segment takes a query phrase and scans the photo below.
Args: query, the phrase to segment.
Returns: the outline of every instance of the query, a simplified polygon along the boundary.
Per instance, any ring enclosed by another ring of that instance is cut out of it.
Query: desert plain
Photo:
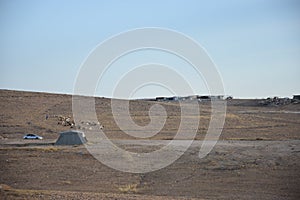
[[[0,90],[0,199],[175,199],[300,199],[300,193],[300,160],[300,103],[294,102],[283,104],[264,104],[262,99],[234,99],[226,100],[227,107],[225,123],[218,141],[211,152],[205,157],[200,159],[198,155],[201,145],[207,131],[211,115],[211,101],[199,101],[200,116],[183,116],[199,119],[199,125],[194,142],[180,158],[168,166],[159,170],[147,173],[130,173],[118,171],[103,164],[91,155],[83,145],[59,146],[54,145],[61,131],[79,128],[84,132],[80,124],[69,125],[62,122],[60,118],[69,118],[73,120],[71,95],[6,90]],[[165,101],[133,100],[129,101],[130,109],[130,114],[135,123],[141,126],[147,125],[150,121],[149,110],[152,105],[158,104],[164,107],[167,113],[166,123],[161,131],[152,137],[140,141],[135,138],[124,133],[118,126],[114,120],[111,108],[111,100],[107,98],[95,98],[95,107],[98,120],[108,138],[121,148],[133,152],[150,152],[172,140],[176,134],[180,123],[181,114],[179,102],[173,101]],[[24,140],[23,136],[28,133],[32,133],[42,136],[44,140]]]

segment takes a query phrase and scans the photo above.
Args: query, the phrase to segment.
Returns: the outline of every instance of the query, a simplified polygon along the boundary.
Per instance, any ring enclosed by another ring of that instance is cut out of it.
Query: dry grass
[[[109,200],[124,199],[129,199],[136,200],[140,199],[149,200],[164,200],[179,199],[186,200],[187,198],[181,197],[154,196],[141,195],[135,194],[121,194],[107,193],[85,192],[66,191],[48,190],[34,190],[14,189],[12,188],[8,189],[4,189],[0,187],[0,199],[12,200],[21,199],[32,199],[36,200],[41,199],[77,199],[105,199]],[[195,199],[193,198],[188,198],[189,199]],[[0,185],[1,187],[3,184]]]
[[[20,189],[16,189],[9,186],[5,184],[0,184],[0,191],[4,191],[7,194],[13,194],[13,196],[23,195],[27,194],[26,195],[38,194],[42,193],[46,194],[49,193],[50,195],[50,191],[46,190],[34,190]]]
[[[34,151],[50,152],[54,152],[59,151],[62,149],[60,148],[51,146],[49,147],[14,147],[0,148],[0,152],[2,150],[22,150],[36,152]]]
[[[136,193],[137,192],[137,188],[138,184],[129,184],[118,188],[121,192],[126,193]]]
[[[49,147],[45,148],[40,148],[42,151],[47,152],[55,152],[60,150],[60,148],[54,147]]]
[[[239,119],[241,118],[237,115],[232,113],[228,113],[227,111],[226,115],[226,119],[230,119],[228,118],[233,119]]]
[[[27,148],[23,148],[27,151],[35,151],[50,152],[56,152],[62,149],[55,147],[51,146],[49,147],[39,147]]]
[[[70,185],[72,184],[72,182],[67,180],[65,181],[60,182],[63,184]]]

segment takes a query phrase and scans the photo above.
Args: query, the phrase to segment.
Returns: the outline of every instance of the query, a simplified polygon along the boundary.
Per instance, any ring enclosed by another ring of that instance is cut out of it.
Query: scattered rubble
[[[92,130],[93,128],[94,127],[98,125],[99,127],[100,125],[100,129],[101,129],[105,128],[100,124],[100,122],[82,121],[81,120],[80,124],[75,126],[74,118],[73,120],[71,117],[72,116],[55,115],[53,116],[58,119],[58,125],[66,126],[70,126],[70,128],[75,128],[85,130]]]
[[[263,100],[259,102],[259,105],[266,106],[272,106],[287,105],[292,103],[293,101],[289,98],[285,97],[287,98],[272,97],[274,98],[269,97],[269,98]]]
[[[105,128],[99,123],[101,122],[94,122],[86,121],[82,121],[81,120],[80,125],[75,126],[79,129],[86,130],[86,129],[90,130],[94,129],[92,128],[98,125],[99,127],[100,125],[100,129],[101,129]]]
[[[226,96],[226,100],[232,100],[234,98],[232,96],[228,96],[227,98]]]
[[[57,115],[59,116],[55,115],[54,118],[55,116],[58,120],[58,125],[66,126],[70,126],[72,129],[75,125],[75,123],[74,120],[70,117],[72,116],[67,116]]]

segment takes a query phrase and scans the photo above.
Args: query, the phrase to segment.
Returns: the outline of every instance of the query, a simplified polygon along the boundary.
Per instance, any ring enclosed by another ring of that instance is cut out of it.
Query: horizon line
[[[252,100],[259,99],[273,98],[275,97],[284,98],[288,98],[292,99],[294,95],[300,95],[298,94],[292,94],[291,96],[287,96],[271,95],[263,97],[236,97],[232,95],[226,95],[228,94],[223,95],[207,94],[193,94],[181,96],[172,96],[168,95],[164,96],[162,95],[150,97],[140,97],[132,99],[121,98],[117,98],[105,96],[95,95],[94,96],[70,93],[68,92],[50,91],[30,90],[19,89],[11,88],[0,88],[0,90],[14,91],[19,92],[29,92],[36,93],[55,94],[61,95],[80,96],[90,97],[101,98],[115,99],[126,100],[152,100],[157,98],[158,97],[167,97],[165,98],[172,97],[181,97],[200,96],[218,96],[231,97],[234,99],[254,99]]]

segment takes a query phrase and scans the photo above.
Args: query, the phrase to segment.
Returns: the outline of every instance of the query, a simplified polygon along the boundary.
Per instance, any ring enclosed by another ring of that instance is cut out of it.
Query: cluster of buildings
[[[232,97],[224,97],[224,95],[209,96],[207,95],[201,96],[203,95],[190,95],[192,96],[188,96],[180,97],[182,96],[165,97],[157,97],[154,99],[150,99],[148,100],[161,101],[181,101],[196,100],[200,101],[211,100],[217,100],[232,99]]]
[[[192,95],[188,96],[182,96],[162,97],[158,97],[150,99],[146,99],[144,100],[155,101],[187,101],[196,100],[201,101],[220,100],[232,100],[233,98],[232,96],[216,95]],[[286,98],[282,98],[276,97],[264,99],[263,103],[260,104],[284,104],[295,103],[300,102],[300,95],[293,95],[293,99]]]

